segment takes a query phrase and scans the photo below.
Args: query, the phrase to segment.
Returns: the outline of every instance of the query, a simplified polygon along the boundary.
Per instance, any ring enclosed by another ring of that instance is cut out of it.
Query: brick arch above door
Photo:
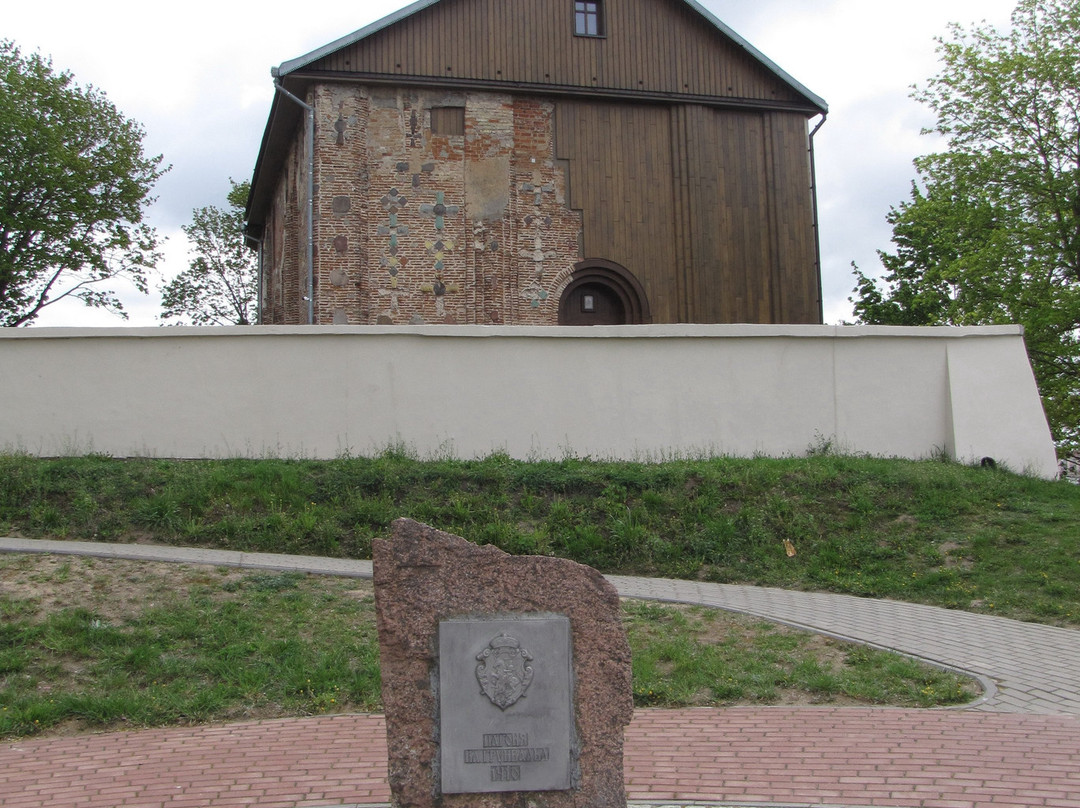
[[[594,258],[584,260],[575,264],[573,272],[560,297],[558,319],[559,325],[624,324],[651,324],[652,316],[643,286],[631,272],[618,263],[606,259]]]

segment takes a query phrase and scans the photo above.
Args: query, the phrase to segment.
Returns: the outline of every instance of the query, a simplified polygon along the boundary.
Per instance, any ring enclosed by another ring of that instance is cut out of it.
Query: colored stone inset
[[[390,189],[388,193],[381,198],[380,202],[385,210],[389,213],[394,213],[404,208],[408,202],[407,198],[399,193],[396,187]]]
[[[318,85],[312,97],[320,127],[316,142],[315,322],[340,321],[342,311],[354,323],[388,322],[553,324],[558,320],[555,300],[580,257],[581,214],[567,208],[564,170],[553,154],[553,104],[525,97],[483,92],[409,89],[326,83]],[[264,322],[306,322],[305,304],[300,301],[303,225],[299,212],[306,187],[302,142],[289,154],[290,170],[284,177],[267,226]],[[427,129],[428,109],[449,106],[465,108],[465,136],[431,136]]]
[[[445,226],[445,217],[449,215],[452,216],[457,214],[459,210],[459,206],[445,204],[445,197],[443,191],[435,191],[436,200],[434,204],[423,204],[419,206],[419,210],[422,215],[430,218],[434,218],[434,225],[437,230],[442,230]]]

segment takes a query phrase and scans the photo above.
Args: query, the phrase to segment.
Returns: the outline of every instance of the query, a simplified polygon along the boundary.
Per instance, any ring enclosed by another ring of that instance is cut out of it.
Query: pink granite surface
[[[626,805],[623,771],[623,735],[633,713],[630,652],[620,615],[618,593],[595,569],[563,559],[537,556],[512,556],[492,546],[479,547],[461,538],[408,519],[395,520],[391,539],[373,542],[374,577],[387,733],[389,778],[394,805],[404,808],[622,808]],[[452,617],[509,615],[530,613],[562,614],[570,618],[576,743],[572,790],[441,795],[439,787],[439,722],[437,685],[438,621]]]

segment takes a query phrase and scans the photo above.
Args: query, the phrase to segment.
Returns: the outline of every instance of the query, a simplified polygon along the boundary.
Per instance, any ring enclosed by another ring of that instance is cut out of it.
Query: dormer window
[[[602,5],[600,0],[575,0],[575,36],[586,36],[599,37],[603,36]]]

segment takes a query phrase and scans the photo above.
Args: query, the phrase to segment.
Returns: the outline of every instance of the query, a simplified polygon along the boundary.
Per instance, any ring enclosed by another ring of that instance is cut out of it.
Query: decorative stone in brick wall
[[[434,219],[434,226],[436,230],[443,230],[445,226],[445,218],[448,216],[455,216],[458,212],[460,208],[456,205],[449,205],[445,203],[445,193],[442,191],[435,191],[435,202],[431,204],[420,204],[419,209],[421,215]]]
[[[556,324],[558,299],[580,255],[581,215],[566,206],[566,177],[553,152],[553,104],[536,99],[490,93],[439,92],[329,84],[317,86],[310,96],[316,106],[316,240],[315,322],[332,322],[344,312],[350,323],[453,323]],[[290,170],[268,220],[281,234],[273,246],[280,258],[265,269],[264,322],[304,322],[303,218],[295,214],[305,190],[299,143],[290,155]],[[465,135],[430,134],[430,108],[460,105],[465,111]]]
[[[340,323],[359,322],[363,302],[357,284],[348,281],[360,277],[367,255],[362,223],[368,218],[368,181],[366,172],[356,168],[364,165],[370,104],[365,94],[344,85],[319,85],[309,94],[308,101],[314,105],[316,122],[314,188],[314,223],[313,311],[315,323]],[[306,256],[306,235],[303,231],[303,220],[299,219],[284,233],[288,242],[295,245],[297,256]],[[307,188],[303,178],[306,166],[296,154],[296,204],[301,205]],[[298,261],[299,309],[306,309],[305,292],[307,268],[304,261]],[[267,295],[273,295],[272,281],[266,280]],[[286,298],[292,291],[286,286]]]
[[[625,808],[622,755],[623,731],[631,717],[630,655],[615,590],[596,570],[560,558],[510,555],[490,546],[481,547],[406,518],[393,523],[392,538],[373,542],[375,589],[392,798],[398,808]]]

